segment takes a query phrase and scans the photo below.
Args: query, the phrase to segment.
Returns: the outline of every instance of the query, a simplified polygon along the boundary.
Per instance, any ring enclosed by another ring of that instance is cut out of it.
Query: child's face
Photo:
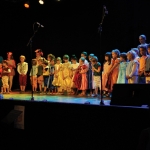
[[[84,54],[81,54],[81,57],[87,58],[86,57]]]
[[[55,64],[54,60],[51,60],[50,64],[53,65]]]
[[[129,61],[132,60],[132,54],[130,52],[128,55],[127,53],[127,58]]]
[[[123,57],[120,57],[120,60],[121,62],[124,61]]]
[[[148,54],[150,54],[150,48],[148,48]]]
[[[51,58],[49,57],[46,58],[48,59],[46,60],[51,61]]]
[[[92,56],[89,55],[88,58],[90,62],[92,57]]]
[[[117,54],[114,52],[112,52],[112,58],[115,59],[117,58]]]
[[[58,58],[57,60],[57,64],[60,64],[61,62]]]
[[[93,66],[94,65],[96,64],[96,61],[94,60],[91,61]]]
[[[145,39],[143,39],[140,35],[139,40],[139,41],[141,44],[145,43]]]
[[[108,61],[109,59],[109,57],[107,56],[105,56],[105,60]]]
[[[71,62],[74,63],[77,61],[73,59],[72,60],[71,58]]]
[[[68,59],[63,59],[64,62],[68,62]]]
[[[141,55],[144,56],[142,55],[146,55],[146,51],[142,48],[139,49]]]
[[[26,60],[22,57],[20,57],[20,62],[24,62]]]
[[[39,57],[40,55],[40,53],[38,52],[36,52],[36,57]]]
[[[79,58],[79,64],[81,65],[85,63],[80,59]]]

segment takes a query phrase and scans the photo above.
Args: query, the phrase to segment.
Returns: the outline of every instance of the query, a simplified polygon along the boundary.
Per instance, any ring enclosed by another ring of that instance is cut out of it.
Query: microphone
[[[36,22],[36,24],[43,28],[45,27],[38,22]]]
[[[103,9],[105,14],[108,14],[108,11],[105,5],[103,5]]]

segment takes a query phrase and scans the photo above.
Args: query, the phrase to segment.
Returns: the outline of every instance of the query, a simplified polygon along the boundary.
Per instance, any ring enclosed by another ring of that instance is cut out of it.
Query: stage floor
[[[42,101],[51,102],[66,103],[83,104],[89,103],[94,105],[98,105],[100,104],[100,100],[99,98],[91,97],[83,97],[68,95],[69,96],[59,95],[54,95],[56,94],[50,95],[46,95],[35,93],[34,95],[33,93],[34,101]],[[14,100],[26,100],[30,101],[32,97],[32,93],[31,92],[27,92],[23,94],[20,94],[20,92],[12,92],[9,94],[3,94],[3,99]],[[106,105],[110,105],[110,100],[111,102],[110,98],[103,98],[105,106]]]

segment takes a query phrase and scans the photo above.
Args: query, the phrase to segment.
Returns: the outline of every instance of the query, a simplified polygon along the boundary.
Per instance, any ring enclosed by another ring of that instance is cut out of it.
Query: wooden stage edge
[[[7,94],[1,94],[0,97],[1,100],[12,100],[27,101],[31,101],[32,97],[33,98],[35,102],[45,102],[60,103],[77,104],[81,104],[98,105],[96,106],[100,105],[100,96],[98,97],[94,97],[90,96],[84,97],[68,95],[62,95],[50,94],[46,94],[34,93],[33,96],[31,91],[28,91],[22,94],[18,91],[14,91]],[[114,105],[110,105],[111,99],[112,98],[107,97],[105,98],[103,98],[104,104],[104,106],[114,106]],[[141,108],[145,108],[147,109],[150,108],[146,105],[142,105],[141,107],[133,106],[123,106],[115,105],[116,108],[117,107],[128,107]]]

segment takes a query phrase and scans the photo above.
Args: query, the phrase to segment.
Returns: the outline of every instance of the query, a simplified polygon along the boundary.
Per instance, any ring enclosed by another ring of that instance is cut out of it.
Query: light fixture
[[[30,1],[28,1],[24,3],[24,7],[27,8],[29,8],[30,7],[29,2]]]
[[[44,4],[44,0],[39,0],[39,2],[42,6]]]

